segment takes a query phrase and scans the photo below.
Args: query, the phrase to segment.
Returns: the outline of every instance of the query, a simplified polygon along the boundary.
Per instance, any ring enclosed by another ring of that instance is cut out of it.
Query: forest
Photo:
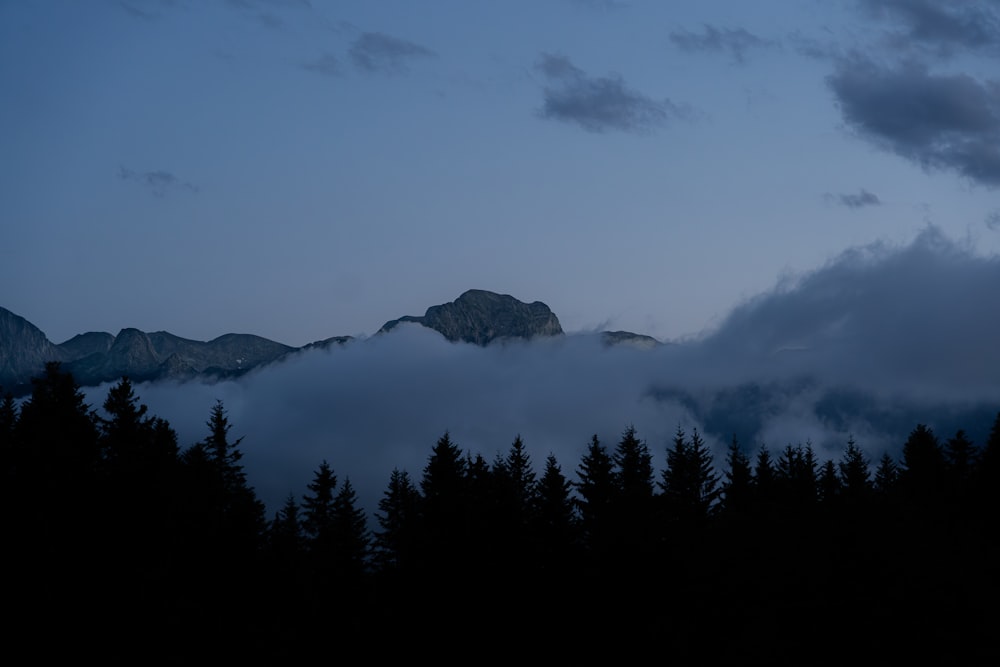
[[[110,388],[99,417],[70,374],[51,362],[21,403],[7,393],[0,404],[0,457],[5,535],[5,626],[8,650],[161,662],[201,659],[332,660],[366,651],[383,658],[425,656],[474,662],[537,659],[659,660],[667,664],[842,664],[845,660],[889,662],[920,658],[950,664],[1000,664],[997,603],[1000,586],[1000,410],[986,442],[972,443],[963,430],[939,435],[923,423],[900,435],[902,456],[871,461],[851,437],[840,460],[819,460],[809,441],[775,450],[744,445],[734,433],[724,464],[717,466],[699,431],[677,429],[661,471],[653,469],[651,450],[633,427],[625,426],[617,443],[590,438],[580,461],[532,460],[520,436],[492,460],[462,448],[447,432],[430,444],[419,476],[390,466],[375,516],[367,517],[349,478],[338,476],[336,461],[318,461],[307,491],[268,515],[241,463],[241,446],[222,402],[207,407],[204,439],[184,447],[168,422],[148,412],[127,376]]]

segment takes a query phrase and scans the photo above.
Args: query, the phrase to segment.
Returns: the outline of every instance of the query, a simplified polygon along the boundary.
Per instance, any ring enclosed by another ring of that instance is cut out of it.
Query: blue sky
[[[733,309],[787,279],[822,267],[849,249],[879,243],[906,245],[930,226],[983,257],[1000,251],[1000,4],[994,0],[936,3],[920,0],[700,2],[322,2],[318,0],[137,0],[77,1],[0,2],[0,290],[0,305],[30,320],[57,344],[83,331],[163,330],[201,341],[231,332],[254,333],[294,346],[337,335],[366,335],[401,315],[417,315],[474,287],[548,303],[567,330],[624,329],[667,339],[696,336],[718,326]]]

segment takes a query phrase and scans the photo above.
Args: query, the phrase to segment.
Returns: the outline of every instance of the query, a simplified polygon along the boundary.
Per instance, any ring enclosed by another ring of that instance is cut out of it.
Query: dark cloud
[[[382,33],[372,32],[365,32],[354,43],[350,49],[350,55],[355,65],[363,71],[372,73],[379,72],[396,74],[405,72],[407,63],[414,59],[432,57],[436,55],[433,51],[418,44]]]
[[[650,132],[673,118],[684,118],[690,114],[687,110],[667,99],[656,100],[628,88],[620,75],[612,74],[605,77],[590,77],[564,56],[551,54],[542,54],[535,67],[549,82],[544,88],[544,104],[539,113],[542,117],[576,124],[588,131],[600,133],[609,130],[615,130],[642,134]]]
[[[326,76],[337,76],[341,73],[339,61],[334,55],[327,53],[317,59],[302,65],[303,69],[317,73]]]
[[[875,194],[863,189],[859,193],[845,194],[828,194],[824,197],[830,202],[856,209],[868,206],[877,206],[881,204],[880,199]]]
[[[677,46],[683,50],[691,52],[698,52],[703,51],[729,53],[735,62],[745,63],[747,52],[753,49],[768,48],[774,46],[774,42],[759,37],[742,28],[735,29],[721,28],[706,24],[700,34],[687,31],[672,32],[669,39]]]
[[[897,48],[906,49],[918,48],[932,51],[939,55],[948,56],[959,50],[985,51],[1000,54],[1000,4],[990,0],[980,1],[944,2],[937,0],[862,0],[862,5],[870,15],[900,23],[901,27],[890,32],[890,43]]]
[[[993,187],[1000,185],[1000,83],[981,82],[965,74],[945,75],[933,74],[920,64],[907,63],[894,67],[885,67],[860,57],[841,60],[834,74],[828,77],[828,83],[835,95],[845,122],[866,139],[927,169],[953,170],[974,182]]]
[[[996,210],[988,214],[985,221],[986,226],[990,229],[994,231],[1000,231],[1000,210]]]
[[[228,382],[137,385],[139,398],[177,430],[183,448],[203,438],[209,409],[220,398],[229,411],[235,437],[245,436],[242,446],[248,477],[272,512],[292,493],[300,498],[320,461],[328,460],[340,478],[350,477],[367,512],[373,512],[395,466],[419,478],[435,441],[446,431],[465,450],[491,460],[521,434],[536,467],[552,452],[571,479],[592,434],[612,446],[629,424],[648,442],[659,470],[677,426],[703,431],[721,469],[726,447],[734,435],[748,448],[765,445],[773,449],[810,440],[821,458],[838,458],[851,434],[871,458],[898,454],[909,430],[920,421],[947,437],[960,425],[981,445],[1000,403],[1000,291],[1000,260],[976,255],[929,227],[911,244],[899,247],[879,244],[849,250],[819,270],[786,281],[734,309],[721,325],[703,338],[646,349],[604,346],[596,333],[490,347],[450,343],[434,331],[407,323],[384,335],[354,341],[341,347],[308,350],[286,361]],[[108,389],[87,389],[88,403],[101,406]]]
[[[181,180],[171,173],[163,170],[139,172],[120,167],[119,177],[124,180],[138,183],[148,188],[155,195],[161,197],[172,191],[179,191],[198,192],[199,188],[191,183]]]

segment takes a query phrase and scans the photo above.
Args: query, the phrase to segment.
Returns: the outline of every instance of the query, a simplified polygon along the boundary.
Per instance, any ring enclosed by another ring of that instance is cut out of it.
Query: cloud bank
[[[321,461],[328,461],[340,479],[350,478],[371,517],[395,467],[419,479],[434,442],[447,431],[462,449],[491,461],[521,435],[538,471],[552,452],[571,481],[592,434],[612,448],[629,425],[650,445],[658,472],[676,428],[699,429],[713,448],[721,471],[726,446],[734,435],[749,452],[812,441],[821,461],[838,458],[851,435],[873,461],[887,452],[895,456],[918,419],[946,439],[964,427],[980,445],[1000,405],[1000,291],[1000,260],[978,256],[929,227],[909,246],[872,245],[848,250],[817,271],[786,281],[735,309],[717,329],[700,340],[676,342],[649,349],[603,345],[598,334],[572,334],[559,338],[487,347],[450,343],[434,331],[408,323],[386,334],[328,349],[312,349],[231,382],[143,385],[136,388],[141,401],[175,428],[184,448],[206,436],[210,407],[220,398],[229,412],[234,437],[241,437],[248,477],[273,514],[290,493],[300,498]],[[88,402],[99,407],[107,393],[107,386],[87,390]]]

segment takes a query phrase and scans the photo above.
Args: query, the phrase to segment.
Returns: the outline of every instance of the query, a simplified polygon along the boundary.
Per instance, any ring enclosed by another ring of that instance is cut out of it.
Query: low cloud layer
[[[576,66],[565,56],[543,53],[534,67],[546,78],[543,105],[539,112],[540,117],[575,124],[590,132],[618,131],[641,134],[653,132],[672,119],[685,117],[689,114],[683,107],[667,99],[657,100],[629,88],[619,74],[613,73],[603,77],[592,77]]]
[[[846,124],[864,138],[878,146],[908,159],[926,169],[954,171],[976,183],[990,187],[1000,186],[1000,82],[982,81],[964,74],[934,74],[924,65],[912,62],[894,66],[885,66],[861,57],[842,60],[828,80]]]
[[[406,72],[410,63],[414,60],[436,56],[435,52],[419,44],[379,32],[366,32],[361,35],[350,48],[350,57],[358,69],[368,73],[402,74]]]
[[[663,470],[666,449],[678,426],[703,433],[715,451],[720,471],[726,447],[734,435],[750,451],[812,441],[821,460],[838,458],[851,435],[873,461],[886,452],[898,457],[903,440],[919,419],[947,439],[958,424],[978,440],[1000,407],[1000,350],[1000,260],[980,257],[929,228],[910,246],[873,245],[850,250],[817,271],[786,282],[735,309],[716,331],[700,340],[667,344],[654,349],[604,346],[597,335],[586,334],[488,347],[450,343],[434,331],[412,324],[340,347],[308,350],[287,361],[229,382],[138,385],[139,399],[174,426],[185,448],[206,435],[210,407],[220,398],[229,412],[234,437],[246,436],[241,446],[249,479],[273,513],[290,493],[300,498],[321,460],[328,461],[341,480],[350,477],[367,512],[374,512],[394,467],[407,471],[418,481],[435,441],[447,431],[462,449],[491,461],[521,435],[539,472],[548,453],[553,453],[571,480],[593,433],[612,448],[629,425],[651,448],[657,470]],[[99,407],[108,389],[88,389],[88,402]]]

